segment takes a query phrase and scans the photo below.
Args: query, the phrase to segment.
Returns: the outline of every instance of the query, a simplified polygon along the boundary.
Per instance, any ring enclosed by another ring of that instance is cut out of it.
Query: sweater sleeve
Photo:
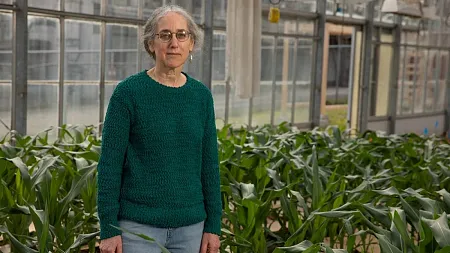
[[[207,217],[205,221],[204,232],[220,235],[221,229],[222,206],[220,188],[220,179],[218,155],[217,134],[215,121],[214,104],[212,94],[208,92],[208,101],[206,121],[203,139],[202,170],[202,174],[201,172],[205,208]]]
[[[116,236],[121,234],[120,230],[113,228],[111,225],[118,227],[119,200],[121,184],[122,170],[125,158],[126,151],[129,140],[129,135],[131,120],[131,104],[127,94],[123,94],[120,86],[117,86],[110,99],[103,126],[102,137],[101,153],[98,165],[98,173],[97,177],[98,189],[97,204],[98,202],[98,215],[100,223],[100,239],[104,239]]]

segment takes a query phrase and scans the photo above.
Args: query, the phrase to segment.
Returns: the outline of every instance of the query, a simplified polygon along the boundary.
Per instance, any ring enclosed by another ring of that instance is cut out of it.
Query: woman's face
[[[170,12],[165,16],[160,19],[157,28],[157,34],[155,40],[151,42],[149,47],[151,51],[155,52],[156,62],[170,68],[176,68],[180,67],[184,64],[190,53],[193,49],[194,43],[190,34],[189,33],[187,22],[184,17],[179,14],[174,12]]]

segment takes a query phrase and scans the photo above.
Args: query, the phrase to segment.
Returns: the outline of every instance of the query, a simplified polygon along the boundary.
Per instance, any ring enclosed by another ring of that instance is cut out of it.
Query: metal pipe
[[[373,28],[373,19],[374,3],[369,1],[366,8],[366,22],[364,34],[364,44],[363,72],[362,81],[361,94],[359,102],[360,106],[359,117],[359,132],[363,132],[367,130],[368,118],[369,109],[368,111],[369,99],[369,94],[371,67],[372,45],[371,43],[374,26]]]
[[[291,110],[291,123],[292,125],[295,123],[295,119],[296,99],[296,83],[298,70],[297,69],[297,60],[298,54],[297,52],[298,40],[295,40],[294,44],[293,63],[292,70],[293,68],[294,73],[293,73],[292,92],[292,98],[291,105],[292,103]],[[297,23],[297,28],[298,26],[298,21]]]
[[[414,114],[415,104],[416,91],[417,87],[418,64],[419,50],[418,46],[420,43],[419,36],[420,38],[419,34],[417,34],[416,43],[416,49],[414,63],[414,72],[413,87],[412,106],[411,113]]]
[[[406,64],[407,46],[404,46],[403,64],[402,78],[401,85],[401,89],[400,94],[401,92],[400,103],[400,110],[399,115],[402,115],[403,102],[404,92],[404,88],[406,68]]]
[[[401,46],[400,48],[402,25],[402,17],[397,15],[396,20],[396,27],[394,30],[394,39],[392,61],[392,66],[390,76],[390,81],[389,85],[390,89],[388,105],[388,114],[389,118],[388,133],[391,134],[395,133],[396,126],[397,112],[398,90],[398,83],[400,59],[400,54]]]
[[[336,82],[335,93],[335,103],[336,105],[338,101],[339,91],[339,83],[340,75],[341,69],[340,71],[341,63],[341,54],[342,52],[341,47],[338,47],[337,60],[337,69],[335,75]],[[341,41],[341,36],[337,36],[338,40],[338,44],[340,45]]]
[[[273,125],[274,125],[275,110],[276,96],[276,76],[277,56],[277,52],[278,36],[275,36],[274,40],[274,44],[272,56],[272,96],[271,107],[270,124]]]
[[[204,45],[202,57],[202,82],[212,91],[212,63],[213,41],[213,5],[214,1],[206,0],[204,3],[204,34],[205,32],[204,41]]]
[[[101,30],[100,59],[100,71],[99,94],[99,120],[100,124],[99,129],[99,133],[100,135],[103,128],[103,123],[105,111],[105,82],[106,60],[106,30],[107,26],[105,21],[103,21],[100,28]],[[106,0],[101,0],[101,13],[103,16],[106,12]]]
[[[326,20],[326,5],[325,1],[317,1],[317,12],[319,16],[316,21],[315,28],[315,36],[321,38],[316,41],[313,52],[313,61],[312,82],[311,97],[310,101],[312,104],[310,112],[310,116],[313,128],[320,126],[321,102],[321,94],[323,62],[324,50],[324,43]]]
[[[423,103],[423,112],[427,111],[426,110],[427,99],[428,81],[428,70],[429,62],[430,50],[427,50],[426,60],[425,67],[424,85]]]
[[[62,126],[66,121],[65,119],[64,104],[64,87],[65,55],[65,23],[64,18],[61,17],[59,20],[60,20],[60,47],[59,68],[59,81],[58,102],[58,126]],[[63,2],[65,1],[60,1]]]
[[[28,0],[16,0],[16,5],[18,10],[13,13],[13,43],[12,76],[12,87],[11,85],[12,93],[11,106],[12,110],[11,117],[11,130],[15,130],[20,134],[25,135],[27,132],[27,84],[28,80],[27,76],[28,44]]]

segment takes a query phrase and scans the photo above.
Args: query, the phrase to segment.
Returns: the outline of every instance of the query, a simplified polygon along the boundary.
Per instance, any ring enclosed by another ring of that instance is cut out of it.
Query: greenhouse
[[[143,37],[148,19],[160,6],[175,4],[187,11],[204,34],[203,46],[192,53],[182,68],[183,72],[206,86],[213,98],[220,176],[221,219],[220,252],[247,253],[315,252],[450,253],[450,0],[0,0],[0,252],[100,252],[100,237],[97,168],[101,161],[104,122],[117,87],[130,76],[155,67],[156,62],[146,50]],[[186,193],[185,187],[174,185],[182,197]],[[143,235],[140,239],[152,243],[152,238]],[[161,244],[161,252],[171,252]]]

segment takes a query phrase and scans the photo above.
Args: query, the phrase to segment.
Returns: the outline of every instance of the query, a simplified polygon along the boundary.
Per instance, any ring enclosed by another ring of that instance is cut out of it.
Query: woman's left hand
[[[203,233],[201,248],[201,249],[200,253],[218,253],[219,251],[220,245],[220,241],[219,236],[214,234],[208,233]]]

